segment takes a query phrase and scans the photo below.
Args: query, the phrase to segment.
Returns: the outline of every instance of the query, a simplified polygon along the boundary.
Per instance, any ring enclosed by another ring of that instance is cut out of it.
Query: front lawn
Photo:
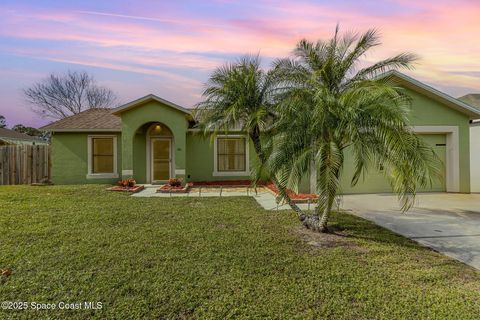
[[[264,211],[252,198],[133,198],[121,193],[103,191],[105,186],[61,186],[43,187],[13,186],[0,188],[0,268],[12,268],[15,273],[0,280],[0,301],[15,301],[45,303],[101,302],[102,308],[98,310],[70,310],[22,311],[0,310],[0,319],[17,318],[61,318],[88,319],[92,317],[125,319],[254,318],[412,319],[478,319],[480,315],[480,273],[471,268],[418,245],[411,241],[356,217],[346,214],[334,214],[332,223],[342,229],[339,236],[312,235],[301,228],[292,211]]]

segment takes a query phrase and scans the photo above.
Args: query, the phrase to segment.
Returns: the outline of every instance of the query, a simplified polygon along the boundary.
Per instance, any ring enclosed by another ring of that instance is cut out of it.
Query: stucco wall
[[[105,179],[87,179],[86,176],[88,172],[88,135],[117,135],[117,171],[121,171],[121,134],[109,133],[54,133],[51,140],[52,156],[52,181],[56,184],[74,184],[97,183],[116,184],[119,178]]]
[[[122,171],[125,172],[133,170],[133,177],[139,181],[145,182],[146,176],[145,143],[141,137],[137,136],[137,130],[146,124],[151,123],[159,122],[165,125],[171,130],[173,135],[174,159],[174,170],[186,170],[186,135],[188,124],[185,113],[165,105],[156,101],[152,101],[121,113],[122,123],[122,142],[123,152]],[[183,178],[183,174],[176,174],[177,177]],[[127,177],[132,175],[123,173],[123,177]]]
[[[134,176],[138,184],[139,183],[147,183],[146,163],[147,161],[146,152],[147,154],[146,145],[146,136],[144,132],[136,133],[134,140],[133,153],[134,151],[133,164]]]
[[[469,117],[459,112],[441,104],[431,99],[413,91],[409,90],[408,93],[413,98],[412,109],[411,125],[416,126],[458,126],[459,136],[459,157],[460,179],[460,192],[470,192],[470,132]]]
[[[250,176],[213,176],[215,156],[214,153],[213,142],[210,138],[198,133],[189,132],[187,135],[187,181],[214,181],[237,180],[249,180]],[[252,142],[249,140],[249,163],[250,169],[254,168],[258,160]],[[309,192],[309,175],[306,175],[301,181],[298,187],[301,192]],[[238,133],[233,133],[231,134],[235,135]]]
[[[203,136],[199,133],[189,132],[187,135],[187,148],[186,159],[187,169],[186,173],[188,181],[210,181],[233,180],[250,180],[249,176],[213,176],[214,168],[214,149],[212,140],[208,137]],[[252,167],[256,157],[252,142],[249,140],[249,157],[250,169]]]
[[[470,147],[469,142],[469,118],[465,115],[446,106],[430,98],[409,89],[405,89],[407,93],[412,99],[412,107],[410,119],[410,126],[454,126],[458,127],[459,139],[459,171],[460,181],[459,192],[470,192],[470,162],[469,151]],[[383,175],[373,168],[369,170],[369,174],[354,187],[350,185],[354,170],[354,163],[347,151],[346,156],[346,162],[341,181],[342,192],[346,194],[351,193],[360,193],[383,192],[390,191],[390,187]],[[433,143],[438,139],[443,141],[444,137],[428,137],[427,140]],[[430,191],[438,190],[438,188],[426,189]]]
[[[470,130],[470,151],[471,173],[471,192],[480,192],[480,123],[476,123],[471,125]]]
[[[148,183],[146,175],[146,147],[145,134],[138,134],[138,129],[149,123],[159,122],[169,127],[173,135],[173,147],[176,176],[183,178],[184,169],[187,181],[239,180],[249,179],[249,176],[214,176],[214,148],[210,138],[188,131],[188,121],[185,113],[162,104],[156,101],[152,101],[121,113],[122,123],[122,134],[117,134],[118,168],[119,177],[122,177],[122,171],[133,171],[133,177],[140,183]],[[459,142],[458,148],[459,152],[459,192],[470,192],[470,129],[468,117],[456,111],[414,91],[407,89],[407,93],[412,97],[412,111],[410,119],[410,126],[446,126],[458,128]],[[53,158],[52,171],[53,181],[58,184],[67,183],[116,183],[116,179],[87,179],[87,153],[88,133],[55,133],[52,137]],[[389,185],[379,173],[372,169],[370,174],[354,188],[349,187],[353,171],[353,162],[347,158],[341,181],[342,188],[344,193],[354,193],[387,191]],[[475,134],[479,137],[473,144],[478,147],[472,147],[472,162],[479,161],[473,156],[479,152],[480,131]],[[302,180],[301,192],[309,192],[309,176]],[[251,168],[253,166],[255,155],[253,146],[249,142],[249,152]],[[477,177],[472,183],[480,182],[478,170],[471,173]]]

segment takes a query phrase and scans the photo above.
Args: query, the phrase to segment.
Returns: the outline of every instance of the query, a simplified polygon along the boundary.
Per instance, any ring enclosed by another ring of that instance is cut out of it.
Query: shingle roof
[[[113,115],[111,109],[94,109],[92,108],[72,116],[56,121],[45,126],[39,129],[50,131],[99,131],[103,130],[108,131],[121,131],[121,119],[119,116]]]
[[[10,140],[18,140],[37,141],[44,141],[40,139],[41,138],[31,136],[26,134],[22,133],[12,130],[4,128],[0,128],[0,139],[4,138]]]
[[[480,94],[476,93],[478,94],[471,93],[473,94],[467,94],[457,99],[461,101],[462,101],[478,109],[480,109]]]

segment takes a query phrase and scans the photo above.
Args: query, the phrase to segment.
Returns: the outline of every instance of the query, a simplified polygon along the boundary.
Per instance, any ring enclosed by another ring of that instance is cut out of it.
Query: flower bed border
[[[136,185],[132,187],[116,186],[112,186],[114,187],[107,188],[107,191],[118,191],[127,192],[136,193],[144,189],[145,188],[144,185]]]
[[[315,202],[318,197],[318,195],[314,194],[300,193],[298,194],[288,189],[286,190],[289,196],[294,203],[302,203]],[[271,182],[270,182],[263,185],[265,187],[276,196],[278,196],[279,195],[278,191],[275,187],[275,185]]]
[[[187,183],[185,186],[181,187],[173,187],[167,184],[164,185],[159,188],[157,188],[156,192],[159,193],[188,193],[190,189],[193,185],[193,183],[189,182],[191,183]]]

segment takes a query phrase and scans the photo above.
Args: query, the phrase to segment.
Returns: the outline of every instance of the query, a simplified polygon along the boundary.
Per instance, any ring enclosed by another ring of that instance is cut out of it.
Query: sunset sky
[[[22,97],[21,90],[53,72],[60,73],[70,70],[85,70],[93,74],[99,83],[113,89],[122,103],[152,93],[189,108],[201,100],[202,85],[215,67],[246,53],[260,53],[266,68],[274,58],[289,55],[296,42],[302,38],[316,40],[330,37],[338,22],[342,30],[362,32],[375,27],[381,32],[383,44],[364,59],[368,63],[404,51],[416,52],[421,58],[415,70],[407,73],[455,97],[480,90],[480,2],[475,0],[448,0],[425,1],[416,0],[364,1],[270,1],[266,0],[246,1],[227,0],[207,1],[90,1],[0,0],[0,114],[5,115],[9,127],[19,123],[36,126],[50,122],[32,113]]]

